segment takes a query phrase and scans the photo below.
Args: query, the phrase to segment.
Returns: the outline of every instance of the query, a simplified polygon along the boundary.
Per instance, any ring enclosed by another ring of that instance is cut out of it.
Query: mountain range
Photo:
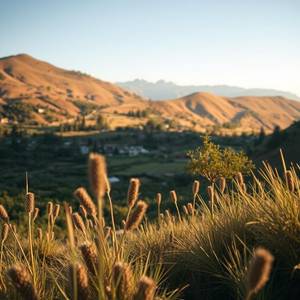
[[[159,101],[152,101],[109,82],[103,81],[77,71],[66,70],[34,58],[26,54],[21,54],[0,58],[0,123],[11,122],[28,122],[33,124],[56,125],[73,121],[80,116],[85,115],[87,122],[94,122],[99,114],[103,115],[112,129],[121,126],[142,126],[150,120],[169,126],[175,130],[187,130],[203,131],[207,129],[235,132],[242,132],[259,131],[263,126],[266,131],[272,131],[274,126],[287,127],[300,118],[300,102],[279,96],[253,96],[227,97],[205,92],[197,92],[174,99]]]
[[[224,85],[178,85],[172,82],[161,80],[155,82],[151,82],[141,79],[135,79],[135,80],[123,82],[117,82],[116,84],[141,96],[154,100],[161,100],[181,97],[190,94],[197,92],[206,92],[216,94],[220,96],[228,97],[251,96],[280,96],[291,99],[300,101],[300,97],[295,94],[289,92],[271,89],[252,88],[248,89],[240,87]]]

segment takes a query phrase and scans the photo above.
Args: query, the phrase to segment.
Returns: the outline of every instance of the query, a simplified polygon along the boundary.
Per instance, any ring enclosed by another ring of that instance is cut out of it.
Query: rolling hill
[[[56,125],[66,122],[70,122],[79,116],[85,115],[88,122],[93,122],[100,113],[106,117],[111,127],[115,128],[119,126],[140,126],[151,120],[170,126],[175,130],[184,129],[203,131],[208,129],[223,132],[244,132],[259,131],[263,126],[267,132],[273,131],[274,126],[279,126],[283,129],[300,119],[300,102],[284,98],[280,96],[263,96],[224,97],[204,92],[198,92],[183,97],[161,101],[150,101],[110,83],[92,77],[77,71],[70,71],[59,68],[25,54],[0,58],[0,122],[25,122],[33,124]],[[131,112],[148,112],[143,114],[136,115]]]
[[[109,83],[75,71],[68,71],[39,60],[25,54],[1,58],[0,61],[0,104],[2,104],[2,111],[13,109],[22,109],[22,104],[32,107],[33,113],[33,118],[39,123],[48,123],[52,121],[61,121],[77,115],[82,110],[117,105],[124,103],[134,102],[134,103],[142,101],[140,97],[124,90],[115,85]]]

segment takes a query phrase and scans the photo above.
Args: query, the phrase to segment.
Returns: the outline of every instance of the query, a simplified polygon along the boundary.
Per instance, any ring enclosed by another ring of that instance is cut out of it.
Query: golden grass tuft
[[[132,298],[133,288],[134,288],[133,283],[133,275],[130,267],[128,264],[121,262],[117,262],[113,267],[113,272],[112,274],[114,290],[115,290],[117,299],[127,300]]]
[[[142,276],[139,281],[138,283],[137,290],[136,294],[134,296],[134,300],[153,300],[155,295],[156,287],[154,280],[146,276]]]
[[[32,281],[31,277],[25,266],[21,264],[16,264],[9,269],[8,269],[7,273],[13,284],[21,297],[25,300],[35,300],[39,299],[37,292],[34,287]]]
[[[90,215],[96,215],[97,211],[96,207],[93,201],[84,187],[80,187],[75,190],[74,195],[80,202]]]
[[[73,282],[73,274],[74,270],[76,274],[77,297],[78,300],[88,300],[90,295],[89,288],[89,280],[87,272],[85,268],[82,264],[78,263],[75,263],[75,265],[71,265],[69,266],[69,270],[70,282],[74,283]],[[73,295],[76,294],[73,290]],[[72,286],[74,286],[73,283]]]
[[[173,203],[177,203],[178,200],[177,195],[175,190],[171,190],[170,193],[170,197]]]
[[[34,208],[33,217],[32,216],[32,220],[34,223],[37,218],[39,214],[39,208]]]
[[[106,192],[107,188],[107,181],[106,162],[104,156],[101,155],[96,153],[91,153],[89,156],[89,165],[88,163],[89,171],[89,178],[91,187],[95,197],[98,199],[102,199],[104,196]]]
[[[53,215],[53,202],[49,201],[47,205],[47,212],[48,216]]]
[[[0,219],[1,219],[6,222],[10,221],[9,220],[9,216],[6,210],[3,205],[0,204]]]
[[[135,204],[138,199],[140,184],[140,180],[137,178],[131,178],[130,181],[128,189],[127,198],[127,202],[129,207],[132,208]]]
[[[125,230],[129,231],[130,230],[136,229],[140,224],[142,221],[148,207],[148,206],[144,201],[140,200],[137,203],[135,210],[132,212],[127,221],[125,224]]]
[[[97,251],[95,245],[91,243],[87,243],[87,242],[80,246],[81,253],[85,263],[90,273],[94,275],[96,274],[96,270],[98,269],[98,262]]]
[[[222,195],[225,191],[226,187],[226,179],[223,177],[222,176],[219,180],[219,182],[218,186],[221,193]]]
[[[86,228],[84,223],[80,215],[77,212],[72,214],[72,219],[76,228],[82,231],[82,233],[86,234]]]
[[[55,204],[53,211],[53,216],[55,220],[59,215],[60,211],[60,205],[59,204]]]
[[[268,250],[262,248],[258,248],[254,251],[254,255],[250,263],[248,272],[247,277],[247,282],[248,298],[253,293],[255,294],[263,288],[269,279],[270,274],[274,258]]]
[[[6,223],[4,223],[2,228],[1,235],[1,241],[3,244],[6,240],[8,236],[9,230],[9,225]]]
[[[200,182],[198,180],[194,180],[192,189],[193,195],[194,196],[198,194],[200,189]]]
[[[33,193],[30,192],[26,194],[25,205],[27,213],[33,213],[35,208],[35,198],[34,193]]]
[[[291,171],[289,170],[288,169],[285,173],[287,184],[287,186],[290,192],[294,192],[295,188],[294,180],[293,179],[293,175]]]

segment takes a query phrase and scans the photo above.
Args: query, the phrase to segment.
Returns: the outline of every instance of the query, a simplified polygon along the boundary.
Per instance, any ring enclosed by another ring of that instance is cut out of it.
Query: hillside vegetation
[[[167,130],[176,130],[213,131],[227,134],[236,133],[258,131],[263,127],[267,132],[271,132],[276,125],[286,129],[293,121],[300,119],[300,103],[280,96],[267,96],[263,97],[251,96],[246,96],[234,98],[218,96],[210,93],[197,92],[180,98],[161,101],[150,101],[110,83],[95,78],[77,71],[70,71],[59,68],[25,54],[0,58],[0,123],[16,123],[36,125],[57,126],[75,121],[84,118],[85,125],[94,125],[101,115],[112,130],[118,127],[141,127],[150,122],[159,124]]]

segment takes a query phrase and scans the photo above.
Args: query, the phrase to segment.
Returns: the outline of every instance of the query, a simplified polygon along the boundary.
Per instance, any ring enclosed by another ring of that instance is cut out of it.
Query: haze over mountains
[[[135,80],[124,82],[117,82],[116,84],[141,96],[154,100],[161,100],[181,97],[190,94],[197,92],[207,92],[227,97],[250,96],[281,96],[287,98],[296,100],[300,100],[300,97],[295,94],[289,92],[271,89],[267,89],[255,88],[248,89],[240,87],[224,85],[178,85],[172,82],[163,80],[159,80],[156,82],[151,82],[141,79],[135,79]]]
[[[152,120],[174,130],[182,130],[186,129],[200,131],[216,128],[232,132],[245,132],[258,131],[263,127],[270,132],[277,125],[284,129],[300,118],[300,102],[284,98],[280,96],[267,96],[261,97],[255,96],[225,97],[205,92],[198,92],[174,99],[170,99],[162,101],[150,101],[132,92],[126,90],[114,84],[103,81],[77,71],[70,71],[59,68],[25,54],[0,58],[0,122],[28,122],[36,124],[57,125],[66,122],[70,122],[79,116],[85,115],[87,120],[92,122],[100,114],[106,117],[112,129],[121,126],[142,126]],[[132,112],[147,112],[146,114],[132,115]]]

